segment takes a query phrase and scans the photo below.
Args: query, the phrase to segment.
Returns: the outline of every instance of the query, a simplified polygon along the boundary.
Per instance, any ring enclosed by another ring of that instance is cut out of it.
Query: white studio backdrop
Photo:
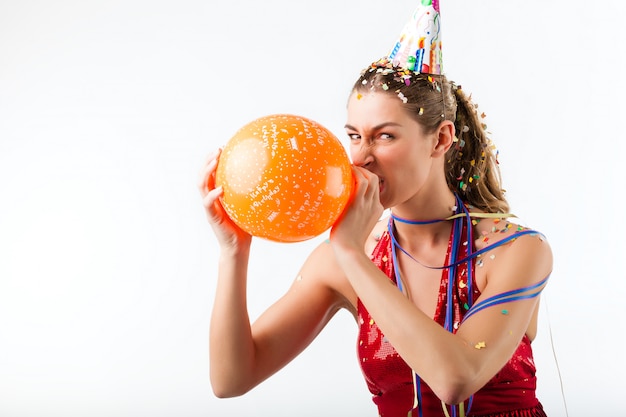
[[[255,118],[274,113],[296,113],[319,121],[344,141],[345,106],[349,90],[361,69],[387,52],[415,7],[416,1],[227,1],[0,1],[0,417],[53,416],[376,416],[356,360],[356,326],[347,312],[339,313],[309,349],[283,370],[244,397],[222,400],[213,397],[208,380],[208,326],[214,291],[217,247],[203,213],[195,182],[206,154],[225,143],[239,127]],[[514,212],[527,224],[546,233],[554,250],[555,268],[542,305],[539,335],[534,344],[539,373],[539,395],[550,417],[565,416],[561,379],[570,416],[625,414],[621,378],[626,372],[619,325],[624,314],[624,225],[620,213],[625,152],[621,120],[625,114],[622,47],[626,32],[618,18],[626,9],[618,0],[593,5],[579,0],[532,2],[441,0],[444,71],[478,101],[497,147],[505,186]],[[255,240],[250,268],[250,312],[254,318],[286,290],[306,255],[324,236],[294,245]]]

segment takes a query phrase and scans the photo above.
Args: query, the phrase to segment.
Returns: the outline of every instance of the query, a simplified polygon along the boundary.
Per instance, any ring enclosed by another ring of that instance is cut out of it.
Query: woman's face
[[[437,140],[437,134],[425,134],[422,127],[405,110],[399,97],[390,93],[374,92],[363,94],[354,91],[349,100],[346,130],[350,140],[350,152],[353,164],[368,169],[380,178],[380,202],[386,208],[402,204],[417,195],[427,192],[430,177],[434,166],[432,156]]]

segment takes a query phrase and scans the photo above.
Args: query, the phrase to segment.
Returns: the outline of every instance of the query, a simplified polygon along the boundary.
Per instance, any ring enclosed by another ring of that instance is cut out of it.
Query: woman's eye
[[[348,133],[348,137],[353,141],[360,140],[360,135],[355,133]]]
[[[389,140],[393,139],[393,136],[389,134],[383,133],[379,135],[379,138],[383,140]]]

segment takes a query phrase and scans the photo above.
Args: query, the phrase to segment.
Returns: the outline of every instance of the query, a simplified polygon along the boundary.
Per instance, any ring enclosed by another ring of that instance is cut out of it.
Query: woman
[[[552,268],[551,250],[540,234],[508,221],[508,205],[501,190],[495,157],[476,109],[460,89],[441,75],[419,74],[396,67],[384,58],[363,71],[349,98],[346,125],[356,185],[353,199],[330,233],[330,238],[311,253],[288,292],[251,325],[246,308],[246,279],[251,237],[233,224],[217,201],[223,190],[213,187],[219,152],[210,157],[201,175],[200,188],[206,213],[220,246],[219,272],[210,332],[211,383],[218,398],[243,394],[283,367],[309,344],[341,307],[350,311],[359,325],[359,354],[363,372],[381,416],[435,416],[454,415],[545,416],[535,393],[535,371],[530,344],[536,333],[539,295]],[[387,207],[392,212],[388,220],[379,220]]]

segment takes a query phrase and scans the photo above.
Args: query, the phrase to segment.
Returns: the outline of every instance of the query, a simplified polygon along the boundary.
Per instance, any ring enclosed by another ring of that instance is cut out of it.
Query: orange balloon
[[[251,235],[279,242],[294,242],[303,241],[319,235],[331,227],[344,210],[353,189],[351,165],[345,149],[337,138],[326,128],[311,120],[300,116],[284,114],[277,114],[259,118],[242,127],[227,143],[222,151],[216,171],[216,186],[222,186],[224,191],[220,202],[230,218],[242,229]]]

